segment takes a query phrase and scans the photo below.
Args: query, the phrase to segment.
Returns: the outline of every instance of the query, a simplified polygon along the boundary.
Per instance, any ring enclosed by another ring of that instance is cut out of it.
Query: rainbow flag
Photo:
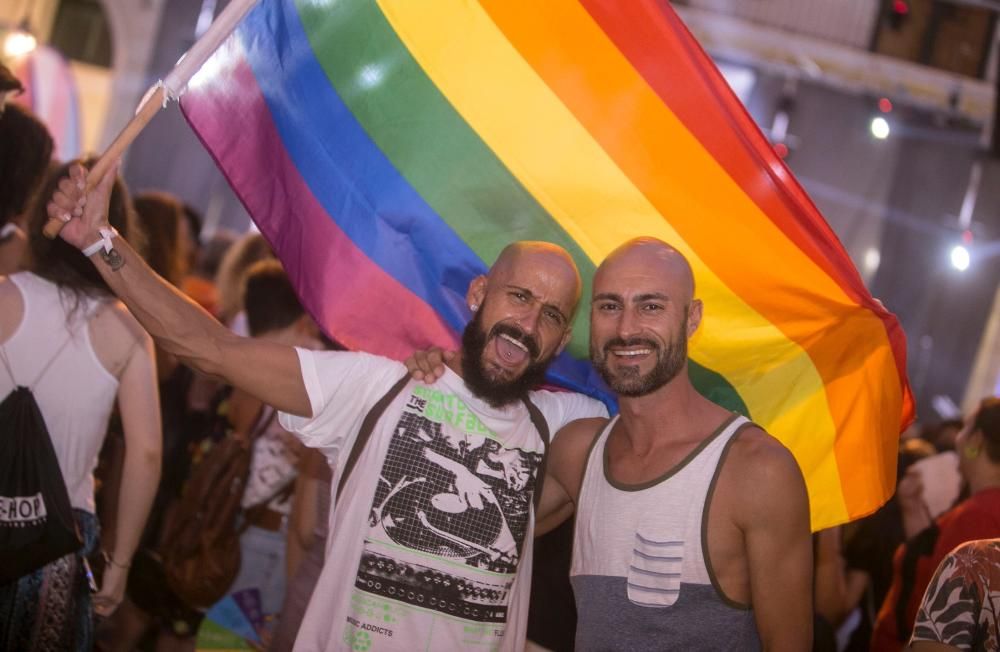
[[[685,254],[693,266],[706,317],[691,346],[692,375],[699,389],[719,402],[747,414],[792,449],[807,478],[816,530],[872,512],[893,492],[898,433],[912,418],[913,406],[905,375],[905,339],[895,318],[870,296],[839,241],[670,7],[655,0],[548,0],[541,2],[506,0],[262,0],[193,81],[181,107],[260,228],[279,253],[311,313],[344,345],[399,358],[430,344],[454,348],[469,316],[464,298],[468,284],[513,239],[555,241],[570,251],[588,282],[604,255],[630,237],[645,235],[666,239]],[[557,383],[599,395],[605,391],[588,365],[588,311],[582,309],[574,324],[574,341],[551,373]]]

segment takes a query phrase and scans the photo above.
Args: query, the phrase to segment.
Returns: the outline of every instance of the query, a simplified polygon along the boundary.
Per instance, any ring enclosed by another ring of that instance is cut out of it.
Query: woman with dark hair
[[[188,243],[184,236],[185,221],[183,204],[170,194],[159,192],[146,192],[136,196],[133,203],[140,228],[147,237],[147,244],[143,257],[153,270],[173,285],[179,288],[188,271]],[[178,370],[178,362],[175,356],[168,354],[160,348],[155,348],[159,381],[166,384]],[[186,374],[184,380],[178,379],[178,393],[186,394],[189,381]],[[172,400],[167,402],[170,410],[175,413],[183,410],[183,400],[178,404]],[[161,400],[165,389],[161,386]]]
[[[75,248],[60,239],[49,240],[41,233],[47,217],[45,201],[37,201],[29,213],[30,270],[0,279],[0,354],[4,362],[0,375],[0,396],[6,395],[18,384],[31,388],[48,429],[84,547],[0,588],[0,649],[21,650],[50,649],[91,650],[94,612],[105,617],[113,612],[123,597],[129,566],[160,477],[161,440],[155,366],[151,339],[111,292],[92,264]],[[102,542],[105,566],[100,590],[90,599],[86,557],[97,548],[98,524],[95,515],[93,472],[116,400],[127,443],[114,540]],[[123,184],[116,181],[111,202],[110,223],[121,232],[136,237],[130,203]],[[49,176],[39,197],[50,198],[70,167],[64,165]]]
[[[217,318],[239,335],[247,336],[249,332],[242,303],[246,272],[254,263],[275,257],[269,245],[260,233],[247,233],[228,248],[220,263],[216,278],[219,302]]]
[[[50,163],[53,150],[53,140],[44,124],[27,109],[11,103],[0,112],[0,274],[9,274],[20,269],[27,246],[27,239],[20,223],[29,203],[37,188],[41,184]]]
[[[947,554],[960,544],[977,539],[1000,538],[1000,397],[984,399],[956,438],[956,447],[959,457],[959,469],[968,490],[968,497],[931,523],[920,489],[905,492],[901,486],[899,494],[905,520],[922,520],[927,526],[895,551],[893,583],[879,612],[872,640],[872,651],[901,650],[909,639],[921,599],[938,565]]]
[[[151,268],[173,285],[179,287],[182,280],[189,270],[189,250],[190,244],[185,234],[186,222],[183,204],[172,195],[161,192],[146,192],[137,195],[134,200],[134,206],[142,230],[148,237],[148,246],[144,257]]]

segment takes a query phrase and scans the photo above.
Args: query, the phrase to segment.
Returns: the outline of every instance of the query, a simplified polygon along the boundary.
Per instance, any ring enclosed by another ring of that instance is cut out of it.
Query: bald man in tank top
[[[632,240],[614,251],[599,267],[594,279],[591,319],[591,356],[596,368],[619,397],[620,413],[614,420],[586,419],[568,424],[553,441],[538,529],[545,532],[576,511],[572,580],[578,609],[577,650],[810,650],[812,633],[812,556],[807,492],[801,472],[790,452],[761,428],[699,395],[687,377],[687,342],[700,325],[703,307],[695,295],[691,267],[680,253],[659,240]]]

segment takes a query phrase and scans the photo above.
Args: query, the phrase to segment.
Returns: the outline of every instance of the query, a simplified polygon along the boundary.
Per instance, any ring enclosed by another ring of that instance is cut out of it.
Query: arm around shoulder
[[[607,422],[607,418],[588,418],[571,421],[556,434],[548,451],[547,474],[536,520],[535,536],[540,536],[554,529],[573,514],[580,490],[589,452],[596,437]]]

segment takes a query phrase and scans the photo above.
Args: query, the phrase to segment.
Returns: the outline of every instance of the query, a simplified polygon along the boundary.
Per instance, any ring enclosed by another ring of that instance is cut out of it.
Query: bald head
[[[507,284],[515,273],[526,273],[543,277],[547,282],[560,289],[569,302],[570,312],[574,312],[579,301],[582,287],[581,276],[570,254],[560,246],[551,243],[538,241],[519,241],[506,246],[502,251],[487,274],[489,286],[501,286]]]
[[[473,316],[463,334],[460,369],[467,387],[476,395],[495,406],[501,406],[518,399],[543,381],[546,368],[568,343],[572,333],[572,319],[581,294],[581,278],[573,260],[565,250],[549,243],[524,241],[509,245],[501,253],[487,275],[476,277],[470,284],[466,299]]]
[[[600,265],[594,277],[591,313],[591,359],[596,369],[615,392],[624,397],[640,397],[657,391],[679,377],[681,383],[686,382],[687,343],[699,326],[702,314],[702,303],[694,298],[694,283],[692,270],[683,255],[668,244],[652,238],[639,238],[627,242],[612,252]]]
[[[610,253],[600,265],[596,271],[594,287],[597,288],[602,278],[621,275],[640,274],[656,277],[671,284],[676,294],[676,300],[685,304],[690,303],[694,295],[694,278],[690,265],[684,256],[677,249],[662,241],[648,236],[627,241]]]

